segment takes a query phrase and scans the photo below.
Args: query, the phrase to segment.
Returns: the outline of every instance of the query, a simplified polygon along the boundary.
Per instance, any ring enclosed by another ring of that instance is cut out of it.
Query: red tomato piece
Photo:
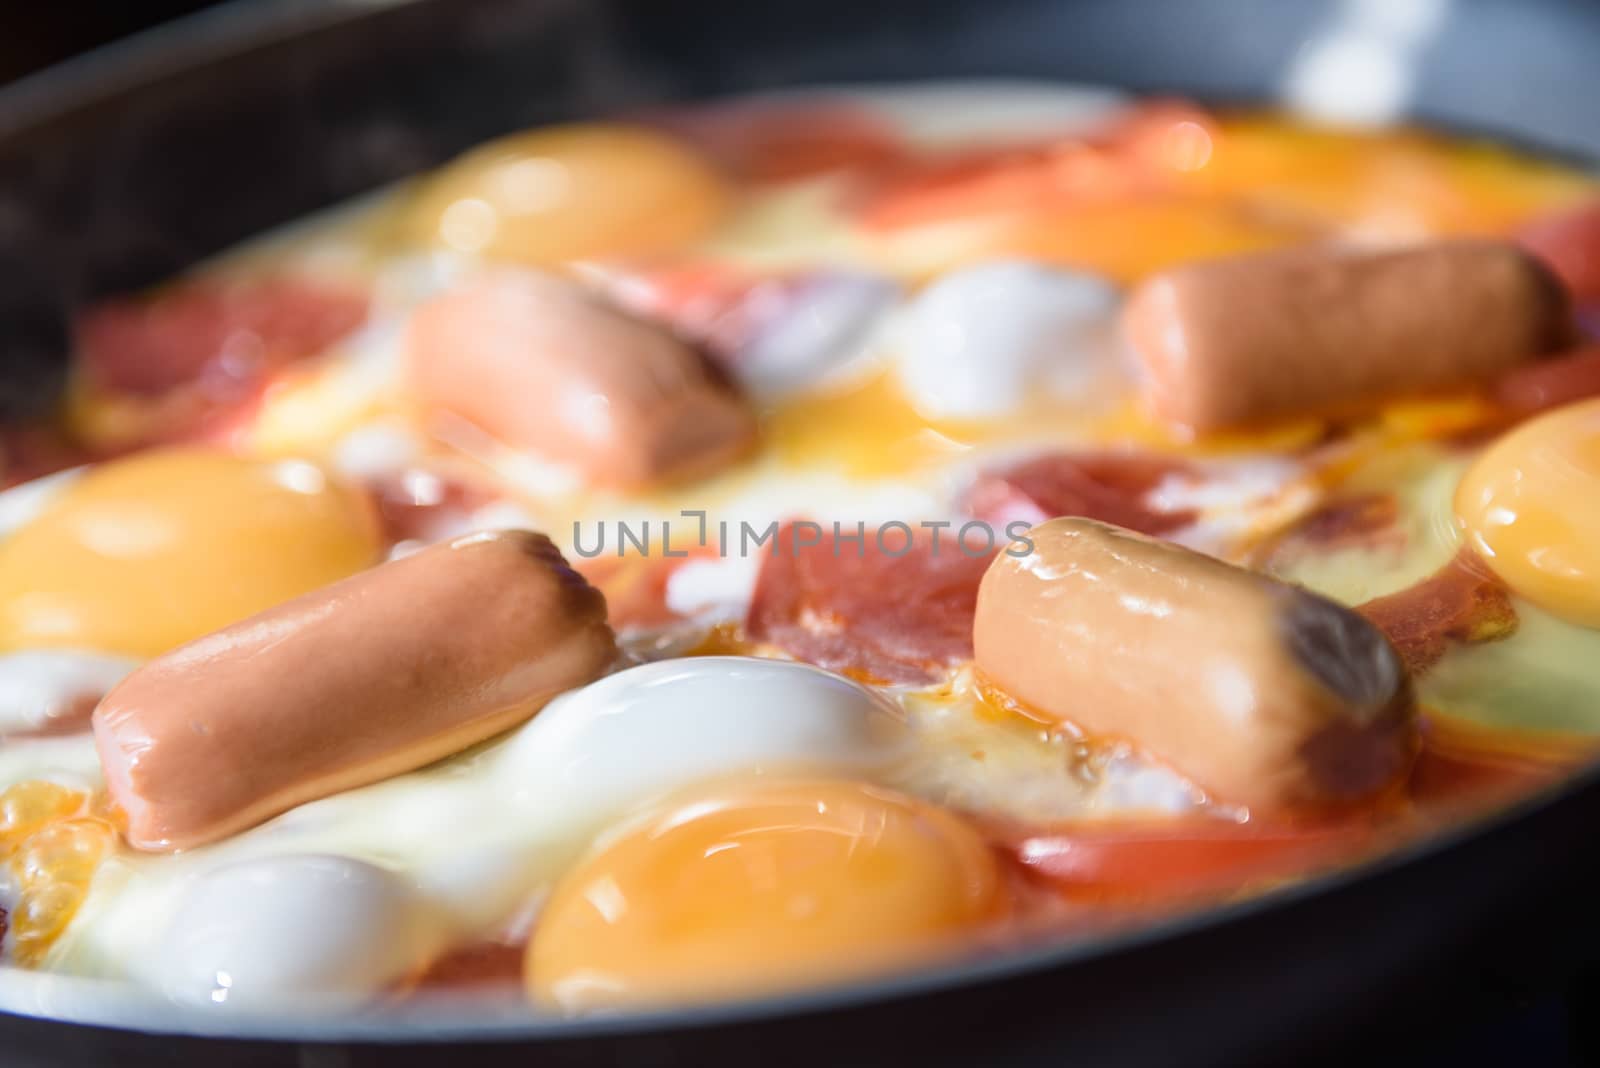
[[[360,324],[367,315],[368,297],[358,291],[295,278],[280,277],[232,283],[198,282],[181,285],[150,298],[110,300],[88,311],[77,324],[80,366],[92,385],[103,390],[140,395],[158,395],[211,378],[235,381],[256,380],[264,371],[316,354]]]
[[[1421,746],[1410,776],[1408,794],[1418,805],[1483,806],[1511,799],[1549,784],[1593,756],[1593,744],[1571,739],[1550,740],[1520,732],[1496,730],[1431,712],[1421,719]]]
[[[751,182],[779,182],[839,171],[873,169],[900,159],[905,149],[891,125],[865,109],[840,101],[794,101],[733,104],[718,107],[659,111],[644,116],[641,121],[686,140],[733,173]]]
[[[92,458],[87,452],[68,441],[58,428],[50,425],[30,423],[0,427],[0,487],[9,487],[87,462]]]
[[[1523,246],[1546,262],[1568,287],[1577,303],[1581,305],[1600,304],[1600,198],[1535,220],[1522,229],[1517,238]]]
[[[1518,415],[1527,415],[1600,394],[1600,344],[1580,347],[1559,357],[1536,362],[1516,369],[1501,377],[1493,386],[1493,398],[1507,410]]]
[[[1303,826],[1239,823],[1197,816],[1164,820],[1126,820],[1063,825],[1019,834],[1004,840],[1024,867],[1071,897],[1103,901],[1158,903],[1239,891],[1252,884],[1300,876],[1358,858],[1376,842],[1375,825],[1361,820]]]
[[[760,276],[728,265],[712,263],[675,265],[651,274],[626,279],[615,287],[617,298],[636,313],[664,323],[686,339],[702,348],[719,366],[736,370],[752,343],[769,327],[791,313],[817,279],[807,274]]]
[[[666,588],[672,572],[680,561],[657,558],[601,556],[593,559],[573,560],[573,567],[605,595],[609,623],[618,630],[636,627],[660,626],[680,619],[666,604]]]
[[[1043,455],[999,471],[981,474],[967,494],[966,507],[970,513],[998,528],[1016,521],[1034,524],[1062,515],[1085,516],[1159,537],[1194,522],[1198,514],[1189,510],[1162,511],[1146,501],[1147,496],[1169,476],[1194,474],[1193,469],[1182,461],[1147,455],[1108,453]]]
[[[481,487],[442,477],[431,472],[417,469],[400,472],[376,481],[370,486],[378,509],[386,541],[391,544],[409,540],[432,542],[476,510],[492,501],[493,495]]]
[[[447,952],[429,965],[417,981],[418,986],[430,988],[455,988],[507,984],[521,985],[526,945],[497,942],[481,942],[458,947]]]
[[[953,219],[1041,212],[1169,189],[1184,166],[1182,133],[1191,127],[1214,134],[1214,124],[1203,112],[1183,102],[1155,101],[1135,107],[1090,136],[1059,137],[1021,145],[1005,145],[915,161],[889,170],[860,203],[857,217],[864,226],[880,229],[895,229]]]
[[[999,549],[991,548],[977,555],[977,538],[969,538],[966,552],[957,545],[958,529],[918,528],[907,534],[898,527],[867,529],[861,542],[855,542],[853,528],[836,540],[831,528],[820,530],[800,523],[786,523],[775,537],[770,555],[763,563],[745,625],[751,638],[777,645],[796,658],[844,673],[887,682],[925,683],[936,679],[941,668],[972,658],[972,625],[979,582]]]

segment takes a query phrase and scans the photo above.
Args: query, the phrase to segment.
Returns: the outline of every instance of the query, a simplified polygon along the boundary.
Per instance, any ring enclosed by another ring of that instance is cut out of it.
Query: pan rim
[[[1157,944],[1227,929],[1264,915],[1279,914],[1466,849],[1495,834],[1533,825],[1544,815],[1600,788],[1600,764],[1593,764],[1516,801],[1355,864],[1230,903],[1186,910],[1137,927],[1098,936],[1063,938],[925,969],[788,994],[605,1017],[564,1018],[530,1013],[475,1015],[450,998],[450,1015],[437,1017],[409,1009],[393,1014],[364,1011],[354,1015],[216,1013],[182,1006],[129,982],[32,972],[0,966],[0,1016],[74,1027],[94,1027],[154,1035],[264,1042],[397,1044],[536,1042],[613,1038],[642,1033],[678,1033],[859,1008],[1094,964]],[[0,90],[0,146],[117,96],[200,66],[385,11],[437,0],[229,0],[35,72]],[[1600,151],[1542,143],[1517,133],[1430,115],[1425,111],[1406,114],[1405,122],[1453,136],[1481,138],[1597,170]],[[24,1004],[42,986],[101,1004],[62,1014]],[[1207,102],[1230,106],[1261,105],[1271,97],[1204,97]]]

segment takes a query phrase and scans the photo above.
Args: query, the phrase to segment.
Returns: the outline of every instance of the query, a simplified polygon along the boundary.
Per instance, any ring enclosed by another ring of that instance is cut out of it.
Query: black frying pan
[[[659,101],[807,83],[1003,75],[1113,84],[1218,99],[1271,99],[1308,43],[1354,11],[1442,8],[1442,20],[1417,57],[1410,112],[1429,121],[1498,132],[1562,151],[1600,155],[1600,6],[1542,0],[1287,3],[1276,0],[676,0],[280,0],[231,6],[43,74],[0,93],[0,415],[47,411],[60,381],[68,311],[93,297],[150,283],[246,236],[431,165],[478,141],[521,126]],[[1600,822],[1600,770],[1476,826],[1339,876],[1092,945],[1044,945],[1010,957],[797,998],[606,1022],[365,1018],[318,1024],[211,1020],[128,1003],[95,1010],[47,1000],[24,1015],[0,1015],[0,1066],[190,1064],[332,1066],[642,1064],[1206,1064],[1473,1051],[1455,1039],[1489,990],[1564,984],[1600,959],[1591,841]],[[68,1013],[98,1026],[47,1018]]]

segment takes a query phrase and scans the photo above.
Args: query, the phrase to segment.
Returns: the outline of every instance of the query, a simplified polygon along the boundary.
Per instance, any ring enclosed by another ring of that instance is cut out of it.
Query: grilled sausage
[[[413,318],[409,341],[411,381],[424,403],[456,413],[498,440],[576,468],[591,485],[634,488],[710,473],[748,451],[755,441],[755,419],[740,397],[715,377],[703,357],[667,331],[623,314],[566,279],[536,272],[502,270],[430,300]]]
[[[1153,277],[1137,288],[1125,310],[1125,328],[1144,372],[1148,405],[1165,421],[1200,432],[1308,414],[1339,413],[1390,396],[1441,390],[1486,378],[1560,346],[1571,336],[1570,310],[1562,286],[1543,265],[1508,242],[1454,241],[1374,254],[1322,248],[1292,250],[1184,266]]]
[[[1404,771],[1415,748],[1414,697],[1402,663],[1380,631],[1354,612],[1307,591],[1150,537],[1085,518],[1052,519],[1030,531],[1031,553],[996,557],[980,587],[974,629],[976,664],[988,680],[1043,715],[1100,734],[1128,739],[1227,802],[1268,809],[1344,804],[1375,794]]]
[[[551,697],[599,676],[616,654],[602,596],[573,571],[543,534],[505,531],[462,536],[314,591],[151,660],[107,694],[92,717],[96,743],[112,800],[125,812],[127,840],[141,850],[169,850],[200,845],[248,827],[296,805],[416,768],[472,745],[529,718]]]

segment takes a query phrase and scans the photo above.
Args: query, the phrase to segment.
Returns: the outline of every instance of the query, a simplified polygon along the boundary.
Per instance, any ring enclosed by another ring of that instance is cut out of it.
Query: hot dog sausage
[[[1453,241],[1373,254],[1323,248],[1291,250],[1183,266],[1153,277],[1136,289],[1125,310],[1125,328],[1144,371],[1147,399],[1156,416],[1199,432],[1305,414],[1336,412],[1389,396],[1449,388],[1493,375],[1560,346],[1570,336],[1570,312],[1564,290],[1545,266],[1512,244],[1488,241]]]
[[[623,314],[565,279],[536,272],[506,270],[478,279],[432,300],[417,311],[410,328],[409,349],[412,384],[425,403],[460,414],[497,439],[576,468],[593,484],[630,489],[711,472],[749,450],[755,439],[754,417],[738,396],[714,377],[704,359],[669,332]]]
[[[1041,713],[1093,732],[1130,740],[1226,801],[1266,809],[1345,803],[1377,793],[1405,769],[1415,746],[1414,699],[1402,663],[1381,632],[1354,612],[1309,592],[1162,541],[1092,520],[1068,516],[1032,528],[1032,552],[996,557],[980,587],[974,629],[976,663],[988,680]]]
[[[96,742],[111,798],[126,813],[128,842],[147,851],[186,848],[224,837],[304,802],[422,766],[496,734],[533,715],[550,697],[599,676],[616,654],[602,596],[572,570],[545,536],[520,530],[462,536],[314,591],[149,661],[110,692],[92,716]]]

